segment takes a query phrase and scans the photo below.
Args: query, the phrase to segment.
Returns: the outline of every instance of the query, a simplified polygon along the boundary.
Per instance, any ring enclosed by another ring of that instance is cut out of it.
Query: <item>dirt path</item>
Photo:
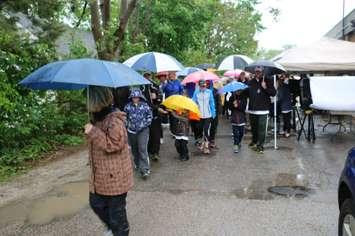
[[[14,179],[9,182],[0,185],[0,208],[12,202],[15,202],[21,199],[32,199],[48,192],[57,187],[69,182],[86,181],[89,173],[89,168],[87,164],[87,151],[84,149],[72,154],[72,153],[65,157],[53,161],[42,166],[39,166],[25,174]]]

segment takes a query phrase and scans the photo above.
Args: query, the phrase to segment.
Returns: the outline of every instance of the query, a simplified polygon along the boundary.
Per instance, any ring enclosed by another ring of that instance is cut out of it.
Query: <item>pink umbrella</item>
[[[211,81],[215,81],[220,79],[217,75],[211,72],[205,71],[198,71],[193,73],[192,73],[187,76],[181,83],[184,85],[188,83],[198,83],[198,81],[202,80]]]
[[[229,70],[224,73],[224,76],[228,77],[232,77],[235,78],[239,77],[239,75],[243,72],[245,71],[239,69],[235,69],[233,70]]]

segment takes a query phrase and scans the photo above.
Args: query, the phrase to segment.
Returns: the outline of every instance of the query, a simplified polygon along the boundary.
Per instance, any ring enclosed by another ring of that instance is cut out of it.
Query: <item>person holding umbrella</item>
[[[261,154],[264,152],[264,146],[267,124],[267,120],[269,112],[269,108],[271,103],[270,96],[276,96],[276,91],[274,87],[272,79],[266,78],[263,66],[256,66],[255,69],[255,77],[248,82],[249,89],[247,90],[249,99],[249,115],[252,134],[252,142],[248,145],[256,151]]]
[[[199,88],[195,90],[193,97],[194,102],[197,104],[201,113],[201,118],[200,123],[203,128],[203,141],[201,147],[201,149],[205,155],[210,153],[209,141],[210,143],[210,132],[211,122],[213,118],[215,118],[216,114],[215,101],[214,102],[213,92],[209,89],[207,89],[207,85],[206,80],[203,79],[198,82]]]
[[[111,231],[113,235],[123,235],[128,236],[129,232],[129,225],[126,212],[126,201],[127,193],[133,186],[133,173],[129,149],[127,139],[127,134],[125,126],[125,115],[112,107],[113,97],[111,89],[104,87],[98,87],[94,86],[89,88],[89,93],[88,108],[92,115],[91,122],[85,125],[85,134],[88,141],[89,149],[89,157],[91,170],[89,203],[92,209],[105,225],[108,231]]]

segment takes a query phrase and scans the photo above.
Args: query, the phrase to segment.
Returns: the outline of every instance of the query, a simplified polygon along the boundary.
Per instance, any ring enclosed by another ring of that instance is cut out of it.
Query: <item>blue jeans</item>
[[[233,129],[233,135],[234,141],[234,145],[240,145],[241,142],[244,135],[244,126],[242,126],[232,125]]]
[[[95,213],[106,226],[107,228],[111,230],[114,236],[129,236],[129,224],[127,219],[126,208],[126,202],[127,192],[121,195],[111,196],[106,196],[94,193],[90,193],[89,198],[90,205]]]

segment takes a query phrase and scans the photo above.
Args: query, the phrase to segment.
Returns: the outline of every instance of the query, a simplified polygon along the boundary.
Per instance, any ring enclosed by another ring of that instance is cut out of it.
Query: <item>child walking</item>
[[[182,112],[173,111],[172,114],[176,120],[175,124],[172,127],[172,132],[175,137],[175,145],[176,149],[179,154],[179,158],[181,161],[185,161],[189,160],[189,156],[187,144],[188,144],[189,126],[188,111],[186,110],[180,111]]]
[[[136,169],[140,171],[142,179],[146,179],[150,173],[150,166],[147,147],[149,138],[149,127],[151,124],[153,116],[152,111],[141,91],[142,90],[136,89],[131,92],[129,99],[132,100],[125,106],[124,110],[127,114],[127,120],[128,142],[131,147],[131,151],[133,155]]]
[[[231,111],[231,120],[233,132],[234,145],[233,149],[234,153],[238,153],[240,151],[242,139],[244,135],[244,130],[246,122],[246,114],[245,112],[247,104],[247,100],[246,97],[241,94],[241,90],[237,92],[233,93],[229,101],[229,108]]]

